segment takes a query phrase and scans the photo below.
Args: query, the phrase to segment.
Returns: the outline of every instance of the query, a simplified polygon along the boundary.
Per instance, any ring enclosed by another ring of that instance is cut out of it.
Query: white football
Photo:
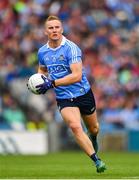
[[[28,88],[32,93],[37,94],[38,94],[36,90],[37,90],[36,86],[41,84],[45,82],[44,81],[41,76],[43,75],[40,73],[35,73],[37,74],[33,74],[29,79],[27,84]]]

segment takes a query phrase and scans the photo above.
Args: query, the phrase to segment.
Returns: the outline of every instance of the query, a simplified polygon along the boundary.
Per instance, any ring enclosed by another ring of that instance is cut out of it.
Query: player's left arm
[[[72,63],[70,66],[71,72],[72,73],[62,78],[58,79],[55,80],[55,86],[63,86],[72,84],[78,82],[80,82],[82,78],[82,61],[76,63]]]

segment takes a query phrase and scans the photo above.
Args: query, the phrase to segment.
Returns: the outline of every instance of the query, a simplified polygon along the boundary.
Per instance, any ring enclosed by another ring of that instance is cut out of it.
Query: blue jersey
[[[82,56],[81,51],[77,45],[71,41],[67,39],[63,36],[62,41],[60,46],[56,48],[53,48],[49,47],[48,43],[40,48],[38,52],[38,55],[39,65],[47,68],[48,73],[51,79],[54,80],[61,78],[71,73],[70,66],[71,64],[79,62],[82,60],[81,57]],[[90,87],[89,83],[86,77],[84,70],[82,70],[82,78],[80,82],[74,83],[70,85],[62,86],[58,86],[54,88],[55,90],[57,100],[58,99],[65,99],[77,97],[83,95],[89,91]]]

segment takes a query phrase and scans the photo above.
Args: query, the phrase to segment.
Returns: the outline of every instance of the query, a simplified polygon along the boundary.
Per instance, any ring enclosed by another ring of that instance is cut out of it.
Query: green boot
[[[97,172],[100,173],[104,172],[106,170],[106,166],[104,162],[99,159],[95,162]]]

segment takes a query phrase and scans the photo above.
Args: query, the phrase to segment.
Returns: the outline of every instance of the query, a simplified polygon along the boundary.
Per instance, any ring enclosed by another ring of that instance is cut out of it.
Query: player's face
[[[61,22],[58,20],[50,20],[52,21],[47,21],[45,27],[45,33],[48,37],[49,40],[53,40],[57,41],[58,40],[62,37],[63,29]]]

